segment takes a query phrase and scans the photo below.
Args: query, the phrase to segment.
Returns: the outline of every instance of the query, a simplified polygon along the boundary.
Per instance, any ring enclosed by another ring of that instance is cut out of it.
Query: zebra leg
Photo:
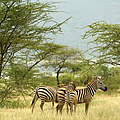
[[[74,112],[76,112],[76,103],[74,106]]]
[[[85,103],[85,112],[87,116],[89,105],[89,103]]]
[[[70,103],[70,112],[72,116],[73,108],[73,103]]]
[[[59,103],[56,107],[56,112],[58,113],[59,108],[60,110],[60,106]]]
[[[62,115],[62,111],[64,104],[64,103],[60,105],[60,112]]]
[[[66,103],[67,109],[67,115],[69,111],[68,103]]]
[[[43,110],[44,100],[43,102],[41,99],[41,102],[40,107],[43,112]]]
[[[59,103],[56,107],[56,111],[58,114],[59,109],[61,113],[63,106],[63,105]]]
[[[70,103],[70,112],[72,116],[73,109],[73,105],[74,104]]]
[[[54,106],[54,99],[52,102],[52,106]]]
[[[39,97],[35,96],[32,102],[32,114],[34,109],[35,104],[38,99],[38,98]]]

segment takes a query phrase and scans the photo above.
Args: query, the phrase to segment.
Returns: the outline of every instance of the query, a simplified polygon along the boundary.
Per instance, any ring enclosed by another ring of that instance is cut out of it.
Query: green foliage
[[[3,101],[0,105],[1,108],[6,106],[6,108],[24,108],[29,106],[28,102],[20,99],[17,99],[15,100],[12,99],[8,101]]]
[[[9,67],[8,71],[7,69],[7,75],[10,77],[5,79],[0,79],[0,102],[2,106],[7,105],[9,102],[9,105],[14,104],[12,103],[16,102],[11,100],[17,99],[19,96],[23,96],[24,97],[25,95],[29,95],[31,90],[35,85],[34,85],[36,82],[34,77],[34,73],[38,72],[34,70],[32,70],[28,73],[30,74],[25,75],[27,76],[23,78],[23,74],[24,75],[26,71],[26,67],[24,65],[20,64],[14,64],[12,63]]]
[[[108,88],[108,92],[116,91],[116,90],[120,89],[120,79],[119,81],[120,75],[120,68],[118,67],[110,67],[103,65],[94,64],[92,65],[87,63],[81,62],[83,63],[78,63],[73,65],[73,69],[71,70],[74,70],[70,73],[67,73],[63,74],[62,72],[62,75],[60,77],[61,82],[68,83],[71,81],[73,81],[77,84],[75,85],[81,86],[85,86],[92,80],[93,76],[101,76],[102,78],[102,80]]]
[[[36,88],[37,86],[42,85],[56,86],[56,81],[55,77],[53,77],[49,74],[39,73],[39,71],[33,69],[28,73],[27,69],[24,65],[20,64],[17,64],[11,63],[8,70],[7,71],[7,75],[10,77],[6,79],[0,79],[0,107],[5,107],[3,106],[9,107],[13,107],[11,108],[18,107],[24,107],[26,103],[25,97],[27,96],[31,96],[32,90]],[[19,97],[24,98],[24,100],[19,99]],[[27,74],[25,77],[24,74],[27,73]]]
[[[7,75],[8,75],[10,79],[17,79],[15,80],[19,79],[23,79],[24,74],[26,74],[28,75],[26,75],[26,79],[29,79],[33,77],[35,72],[37,72],[37,70],[32,70],[27,74],[27,69],[27,67],[23,64],[19,64],[21,63],[17,64],[11,63],[7,71]]]
[[[1,0],[0,3],[0,36],[0,78],[3,77],[3,79],[0,79],[0,87],[1,85],[0,92],[0,103],[4,105],[4,102],[12,104],[12,99],[15,99],[19,97],[17,96],[22,96],[29,95],[31,90],[37,86],[39,84],[46,83],[44,84],[49,84],[53,80],[48,80],[48,78],[44,76],[44,80],[43,82],[41,77],[36,75],[40,69],[39,67],[41,67],[43,63],[42,61],[49,57],[50,56],[54,55],[58,49],[62,48],[62,46],[51,42],[52,36],[57,34],[58,33],[62,32],[61,27],[66,21],[70,19],[70,18],[58,23],[51,15],[51,13],[57,12],[56,9],[55,3],[41,2],[37,0],[33,1],[29,0]]]
[[[83,55],[81,51],[76,49],[65,47],[67,46],[62,46],[64,47],[59,49],[59,51],[58,49],[54,55],[49,57],[47,62],[45,64],[45,68],[47,68],[51,71],[56,73],[56,79],[58,86],[60,82],[59,79],[59,75],[62,73],[66,72],[71,71],[72,65],[73,64],[77,62],[77,60],[79,61],[83,59]]]
[[[56,80],[56,78],[50,74],[48,73],[41,73],[40,76],[41,77],[37,79],[39,79],[39,84],[44,85],[52,86],[56,86],[57,85]]]
[[[92,78],[93,75],[91,71],[85,71],[87,72],[80,71],[79,73],[78,71],[78,76],[76,77],[76,81],[79,86],[84,86],[88,84],[88,82],[90,82]]]
[[[60,82],[64,84],[68,85],[70,82],[75,80],[75,78],[74,74],[70,73],[64,73],[64,74],[60,76]]]
[[[115,65],[120,65],[119,63],[120,61],[120,55],[119,57],[120,49],[120,41],[119,43],[120,35],[120,25],[118,24],[109,24],[105,22],[103,22],[97,21],[99,22],[92,23],[92,24],[87,26],[88,29],[87,30],[83,36],[83,39],[85,39],[89,38],[93,40],[89,42],[92,44],[96,44],[94,46],[96,47],[92,47],[89,49],[93,52],[91,53],[95,52],[100,53],[99,56],[97,55],[96,57],[99,57],[98,63],[105,63]]]
[[[54,18],[50,16],[50,13],[56,12],[56,9],[54,3],[50,3],[46,2],[42,3],[38,1],[24,1],[20,0],[19,2],[14,0],[7,1],[3,0],[0,3],[0,32],[0,56],[1,54],[0,61],[0,77],[6,66],[8,66],[10,61],[18,61],[18,57],[19,58],[19,62],[23,61],[23,59],[24,53],[28,55],[29,57],[29,62],[31,62],[34,64],[31,66],[29,66],[29,71],[35,66],[41,62],[44,58],[48,57],[48,55],[57,50],[57,45],[55,48],[55,44],[50,43],[50,40],[49,42],[47,41],[53,38],[49,37],[58,33],[61,32],[61,25],[65,23],[68,19],[62,22],[58,23],[58,22],[54,20]]]
[[[119,80],[120,76],[120,67],[116,67],[114,68],[115,67],[111,68],[110,68],[109,72],[110,70],[110,75],[106,77],[108,78],[105,78],[105,82],[107,85],[108,87],[109,85],[109,90],[112,91],[117,90],[115,89],[120,89],[120,78]]]

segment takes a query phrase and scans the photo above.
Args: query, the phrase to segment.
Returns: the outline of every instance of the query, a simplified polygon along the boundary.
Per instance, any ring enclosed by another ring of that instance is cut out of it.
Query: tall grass
[[[0,120],[120,120],[120,96],[105,96],[101,95],[99,96],[95,96],[94,100],[92,101],[88,111],[88,115],[86,117],[84,110],[84,104],[77,105],[77,111],[71,115],[70,112],[68,115],[66,112],[66,106],[64,107],[62,115],[60,114],[57,115],[54,106],[53,108],[51,103],[45,103],[44,108],[44,112],[41,111],[39,106],[40,102],[41,101],[38,101],[35,107],[33,114],[31,113],[31,109],[29,107],[25,108],[11,109],[5,109],[7,108],[0,109]],[[56,107],[56,104],[55,105]]]

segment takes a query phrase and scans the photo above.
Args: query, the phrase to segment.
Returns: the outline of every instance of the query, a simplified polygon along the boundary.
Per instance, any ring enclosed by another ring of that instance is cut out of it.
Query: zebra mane
[[[57,85],[58,88],[65,87],[67,85],[63,84],[61,84]]]
[[[91,80],[87,85],[87,87],[92,85],[93,84],[95,80]]]

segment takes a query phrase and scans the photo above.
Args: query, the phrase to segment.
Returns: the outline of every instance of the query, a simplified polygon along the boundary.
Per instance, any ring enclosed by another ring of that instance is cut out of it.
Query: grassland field
[[[17,108],[13,109],[1,108],[0,111],[0,120],[120,120],[120,94],[114,95],[110,95],[96,94],[94,98],[91,103],[88,111],[88,115],[86,117],[84,110],[84,104],[78,104],[77,107],[77,111],[71,115],[70,112],[68,115],[66,112],[66,107],[65,105],[63,111],[62,115],[60,114],[56,114],[56,110],[55,108],[57,104],[56,103],[54,107],[52,107],[52,103],[45,103],[44,107],[44,111],[43,112],[41,111],[39,106],[40,104],[40,100],[36,103],[33,114],[31,112],[31,108],[29,107],[31,102],[32,98],[29,98],[28,103],[29,101],[29,106],[25,108]]]

